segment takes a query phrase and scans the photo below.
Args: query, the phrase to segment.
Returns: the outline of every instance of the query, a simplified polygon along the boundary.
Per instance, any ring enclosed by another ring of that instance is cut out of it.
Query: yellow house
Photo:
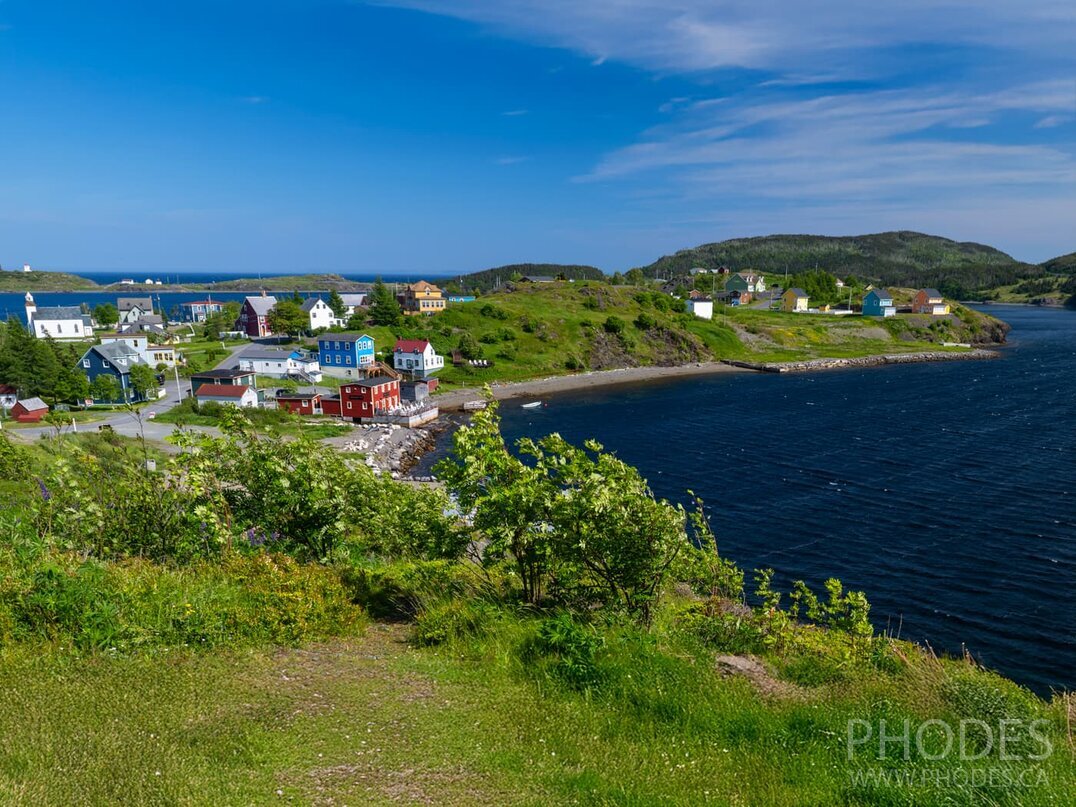
[[[785,291],[781,297],[781,310],[788,312],[804,312],[808,310],[808,305],[809,299],[807,294],[804,290],[797,288],[793,288]]]
[[[398,296],[404,315],[430,315],[444,311],[446,304],[442,290],[426,281],[420,281],[408,286],[403,293]]]

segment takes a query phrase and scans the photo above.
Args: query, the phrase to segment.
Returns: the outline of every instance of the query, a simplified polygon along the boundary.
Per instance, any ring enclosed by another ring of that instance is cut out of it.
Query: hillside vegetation
[[[1005,324],[959,305],[951,317],[901,316],[886,320],[785,313],[751,309],[720,308],[712,321],[704,321],[684,312],[682,302],[647,287],[615,286],[598,282],[521,284],[481,297],[475,302],[449,305],[445,312],[426,318],[409,318],[402,326],[366,328],[376,341],[379,351],[389,350],[397,337],[427,338],[446,359],[446,369],[437,375],[446,383],[472,385],[495,381],[512,381],[593,370],[643,366],[669,366],[724,359],[755,361],[792,361],[816,358],[839,358],[940,349],[943,342],[991,344],[1005,340]],[[461,350],[466,357],[493,361],[493,367],[450,366],[453,350]]]
[[[456,281],[460,288],[470,293],[490,291],[499,285],[505,283],[521,276],[532,275],[556,277],[562,276],[568,279],[578,280],[583,279],[600,280],[604,278],[603,272],[595,267],[583,265],[549,264],[539,263],[519,263],[489,269],[465,275]]]
[[[858,276],[888,285],[913,287],[934,286],[953,298],[967,298],[977,291],[1008,285],[1043,275],[1043,267],[1021,262],[992,247],[906,231],[856,236],[836,237],[805,235],[777,235],[723,241],[680,251],[642,268],[645,275],[667,277],[685,275],[693,267],[716,268],[725,264],[735,271],[754,269],[771,273],[796,272],[821,268],[839,277]]]
[[[72,273],[33,270],[27,273],[19,271],[0,271],[0,292],[69,291],[96,291],[103,288],[92,280]]]
[[[370,285],[349,280],[338,274],[304,274],[287,276],[274,276],[263,278],[238,278],[206,284],[191,284],[184,287],[192,290],[223,291],[259,291],[263,289],[270,291],[356,291],[365,289]]]
[[[720,554],[701,502],[687,510],[655,497],[637,471],[595,445],[572,446],[555,435],[506,447],[494,405],[455,434],[455,456],[438,467],[447,489],[418,488],[375,475],[359,461],[306,439],[266,440],[237,414],[224,420],[222,437],[184,435],[176,440],[186,450],[147,470],[141,445],[110,435],[70,435],[21,448],[0,433],[0,682],[0,799],[9,804],[437,804],[906,805],[1068,805],[1074,793],[1071,696],[1041,697],[964,659],[947,659],[875,631],[867,597],[831,579],[818,591],[798,581],[789,592],[773,589],[771,569],[744,570]],[[904,724],[910,741],[879,747],[879,734],[899,735]],[[969,728],[958,750],[947,734]]]

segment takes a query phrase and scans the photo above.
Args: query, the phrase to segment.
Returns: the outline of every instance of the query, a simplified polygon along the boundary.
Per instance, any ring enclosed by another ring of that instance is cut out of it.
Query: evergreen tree
[[[343,318],[346,313],[347,307],[341,296],[336,290],[331,290],[327,303],[332,310],[336,318]]]
[[[379,277],[376,281],[370,295],[371,302],[370,309],[370,319],[375,325],[392,326],[400,324],[402,320],[402,313],[398,302],[392,293]]]
[[[297,334],[309,328],[309,319],[306,313],[302,311],[301,306],[292,299],[279,301],[269,313],[268,318],[269,325],[274,333],[287,334]]]

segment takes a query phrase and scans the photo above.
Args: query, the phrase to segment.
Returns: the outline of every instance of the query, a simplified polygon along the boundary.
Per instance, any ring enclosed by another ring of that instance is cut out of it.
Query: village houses
[[[258,392],[252,387],[240,385],[201,384],[194,393],[197,404],[215,403],[224,406],[232,406],[242,408],[256,408],[260,402]]]
[[[420,281],[406,287],[405,291],[398,295],[398,300],[405,315],[423,315],[427,316],[444,311],[446,303],[441,289],[425,281]]]
[[[235,330],[239,331],[252,338],[260,338],[273,334],[268,319],[269,314],[277,302],[277,297],[263,293],[259,295],[246,297],[235,324]]]
[[[950,313],[950,306],[944,302],[944,299],[941,293],[935,289],[919,289],[913,299],[912,308],[913,313],[922,314],[927,314],[933,316],[942,316]]]
[[[807,312],[809,307],[809,299],[807,294],[803,289],[797,288],[793,288],[785,291],[781,297],[781,310],[787,312]]]
[[[301,309],[308,317],[310,331],[325,330],[339,323],[331,307],[320,297],[307,298],[301,305]]]
[[[323,333],[318,338],[318,361],[323,372],[350,377],[360,369],[373,364],[375,360],[374,338],[366,334],[352,333]]]
[[[424,378],[444,368],[444,358],[436,353],[432,345],[428,340],[411,339],[397,341],[394,347],[393,356],[393,366],[395,370],[405,373],[417,378]]]

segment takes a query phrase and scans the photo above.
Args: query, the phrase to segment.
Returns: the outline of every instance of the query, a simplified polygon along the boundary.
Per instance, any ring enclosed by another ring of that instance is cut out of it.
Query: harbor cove
[[[882,630],[959,655],[966,649],[974,658],[1044,694],[1076,685],[1076,444],[1076,311],[1022,306],[986,307],[1012,325],[1008,344],[994,361],[907,364],[784,375],[731,373],[573,390],[546,397],[547,407],[528,411],[512,398],[501,408],[506,438],[538,437],[555,430],[574,443],[593,438],[641,470],[657,494],[687,505],[690,489],[704,500],[722,552],[747,569],[772,567],[784,584],[801,577],[817,584],[830,575],[871,594],[873,622]],[[449,448],[444,439],[437,451],[423,459],[415,473],[424,474]]]

